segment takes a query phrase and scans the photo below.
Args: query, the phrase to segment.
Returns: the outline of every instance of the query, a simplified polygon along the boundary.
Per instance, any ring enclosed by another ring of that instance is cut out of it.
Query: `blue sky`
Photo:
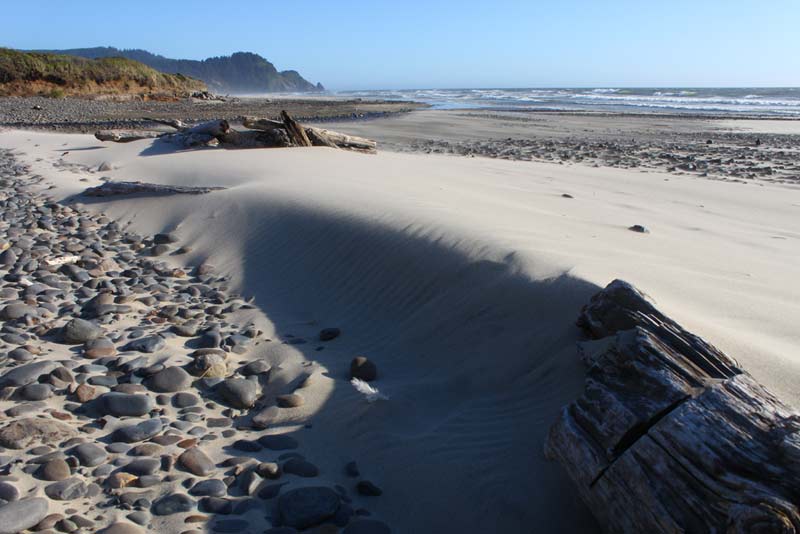
[[[262,54],[280,69],[294,68],[311,81],[320,81],[330,89],[592,86],[800,86],[800,0],[671,0],[663,3],[652,0],[562,0],[558,1],[484,0],[317,1],[229,0],[152,1],[62,0],[3,1],[0,45],[18,48],[67,48],[111,45],[121,48],[142,48],[171,57],[198,59],[243,50]]]

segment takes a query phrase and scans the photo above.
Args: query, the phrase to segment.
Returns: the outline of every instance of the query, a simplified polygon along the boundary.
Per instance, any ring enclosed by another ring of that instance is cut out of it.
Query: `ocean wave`
[[[739,114],[746,113],[789,116],[800,116],[800,91],[789,89],[781,90],[771,89],[761,92],[750,89],[688,89],[666,88],[635,89],[599,88],[531,88],[509,89],[485,88],[467,88],[463,89],[432,89],[361,91],[339,93],[351,97],[392,99],[421,101],[440,109],[477,108],[557,110],[599,110],[622,111],[626,109],[700,113]]]

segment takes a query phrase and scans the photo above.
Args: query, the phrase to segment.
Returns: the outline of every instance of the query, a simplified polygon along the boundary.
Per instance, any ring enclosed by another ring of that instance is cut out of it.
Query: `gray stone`
[[[106,337],[99,337],[89,341],[84,344],[83,351],[84,356],[91,358],[99,358],[116,355],[116,348],[113,342]]]
[[[319,471],[317,467],[309,462],[299,458],[290,458],[283,466],[283,470],[285,473],[292,474],[305,478],[311,478],[319,475]]]
[[[0,312],[0,320],[11,321],[21,319],[27,316],[37,317],[38,315],[37,309],[22,302],[15,302],[5,306]]]
[[[287,450],[296,449],[299,445],[296,439],[286,434],[276,434],[274,435],[265,435],[258,438],[258,442],[265,448],[272,450]]]
[[[78,460],[81,465],[87,467],[94,467],[104,462],[107,457],[107,453],[102,449],[96,445],[91,443],[84,443],[76,446],[70,451]]]
[[[164,393],[181,391],[189,387],[192,381],[192,377],[183,369],[179,367],[167,367],[149,378],[147,384],[150,390]]]
[[[11,422],[0,430],[0,446],[12,449],[22,449],[31,445],[41,443],[56,443],[75,436],[76,432],[71,426],[53,419],[33,418],[25,418]]]
[[[79,477],[72,477],[46,486],[44,491],[47,496],[54,500],[72,500],[81,498],[86,495],[88,488],[84,482]]]
[[[164,338],[159,335],[152,335],[139,338],[132,341],[123,347],[123,350],[132,351],[136,351],[146,353],[153,353],[164,348],[165,344]]]
[[[212,460],[200,449],[196,447],[191,447],[183,452],[178,459],[181,465],[190,472],[197,476],[206,476],[215,470],[215,466]]]
[[[284,525],[300,529],[308,528],[319,524],[335,515],[340,505],[340,498],[336,492],[326,487],[305,487],[292,490],[280,496],[278,502],[278,508],[281,520]]]
[[[39,478],[46,481],[59,481],[67,479],[71,474],[69,466],[66,461],[60,458],[55,458],[40,465],[42,466],[36,471]]]
[[[62,336],[65,343],[72,344],[80,344],[100,337],[105,334],[103,328],[89,321],[80,318],[76,318],[69,321],[64,327],[62,331]]]
[[[255,403],[259,396],[260,390],[259,384],[255,381],[241,378],[229,378],[220,384],[219,389],[220,394],[230,406],[239,409],[251,408]]]
[[[231,501],[227,499],[218,497],[205,497],[200,500],[200,510],[207,513],[227,515],[233,511],[233,505]]]
[[[41,498],[30,498],[27,499],[11,502],[0,507],[0,534],[14,534],[21,531],[29,529],[37,524],[45,518],[48,512],[48,503],[47,499]]]
[[[382,490],[371,482],[366,480],[358,481],[357,490],[360,495],[369,496],[378,496],[382,495]]]
[[[375,380],[377,377],[377,367],[372,361],[363,356],[358,356],[351,361],[350,370],[350,378],[357,378],[369,382]]]
[[[20,396],[27,401],[41,401],[51,397],[53,393],[53,387],[48,384],[42,384],[36,383],[34,384],[30,384],[20,389]]]
[[[13,485],[8,482],[0,482],[0,501],[5,503],[18,500],[20,496],[17,488]]]
[[[129,394],[114,392],[110,392],[102,395],[98,398],[98,404],[102,413],[113,415],[118,417],[125,416],[131,416],[135,417],[142,416],[149,413],[155,406],[155,402],[153,398],[145,395]]]
[[[139,442],[152,437],[159,433],[162,429],[163,425],[159,418],[152,418],[143,422],[136,424],[120,428],[114,432],[113,437],[114,441],[121,441],[127,443]]]
[[[194,510],[196,506],[196,501],[187,495],[179,493],[174,493],[165,496],[159,499],[154,502],[151,511],[154,515],[163,516],[178,513],[188,512]]]
[[[172,399],[172,403],[174,407],[181,408],[185,408],[197,405],[199,402],[199,398],[195,395],[191,393],[179,392],[174,395]]]
[[[327,328],[320,331],[319,336],[319,340],[325,342],[330,341],[338,337],[341,333],[340,328]]]
[[[122,469],[124,471],[140,477],[153,474],[159,470],[161,466],[161,462],[159,459],[151,458],[138,458],[125,465]]]
[[[40,376],[50,373],[60,365],[58,363],[50,361],[40,361],[26,364],[16,367],[4,374],[0,379],[0,387],[12,386],[19,387],[27,385],[37,381]]]
[[[214,479],[208,479],[197,482],[190,490],[189,493],[195,496],[206,496],[223,497],[227,492],[227,487],[222,480]]]

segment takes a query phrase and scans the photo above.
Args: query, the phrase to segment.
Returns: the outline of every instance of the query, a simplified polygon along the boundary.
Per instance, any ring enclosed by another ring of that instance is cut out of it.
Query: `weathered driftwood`
[[[271,129],[273,130],[255,131],[242,131],[232,130],[216,138],[226,147],[245,148],[270,148],[291,147],[292,143],[289,138],[287,132],[283,129]]]
[[[268,131],[276,129],[284,129],[285,127],[283,122],[265,118],[247,117],[243,117],[243,125],[247,128],[257,130]]]
[[[145,120],[152,122],[169,126],[177,130],[181,131],[189,128],[190,127],[179,119],[171,119],[149,118],[145,118]]]
[[[284,127],[288,134],[293,144],[300,147],[308,147],[312,146],[311,141],[309,140],[304,128],[292,118],[289,115],[284,109],[280,114],[284,125]]]
[[[332,148],[338,148],[336,144],[330,139],[330,137],[324,134],[319,130],[310,127],[306,127],[305,130],[307,136],[311,142],[313,146],[326,146]]]
[[[227,120],[214,120],[208,122],[202,123],[188,128],[182,131],[188,134],[199,134],[208,135],[216,137],[226,133],[231,129]]]
[[[103,197],[121,195],[126,195],[146,193],[158,195],[175,194],[203,194],[218,190],[224,190],[224,187],[214,186],[184,186],[157,184],[140,182],[112,181],[108,181],[99,186],[89,188],[82,194],[92,197]]]
[[[153,139],[161,136],[162,134],[158,132],[139,130],[102,130],[95,133],[96,138],[101,141],[110,141],[120,143],[125,143],[145,139]]]
[[[591,299],[578,321],[596,340],[581,346],[588,369],[584,393],[577,401],[566,407],[550,431],[545,446],[546,457],[559,460],[577,487],[579,493],[607,532],[689,532],[746,533],[799,532],[800,524],[800,416],[759,385],[749,374],[741,370],[734,360],[660,313],[644,295],[627,283],[617,280]]]
[[[216,136],[206,133],[191,133],[187,130],[186,132],[179,132],[162,136],[161,139],[182,148],[192,148],[205,146],[207,147],[219,145],[219,141]]]
[[[306,132],[309,137],[322,138],[326,140],[326,142],[340,148],[360,151],[372,153],[376,151],[378,145],[375,141],[364,138],[349,135],[324,129],[311,127],[306,127]],[[323,146],[330,146],[329,144]]]
[[[226,120],[216,120],[190,126],[177,119],[169,119],[147,118],[148,121],[167,125],[178,131],[174,132],[132,131],[99,131],[94,136],[103,141],[128,142],[142,139],[159,138],[182,148],[218,146],[233,148],[263,148],[324,146],[372,153],[376,151],[377,143],[371,140],[324,129],[304,126],[294,120],[286,111],[281,111],[282,121],[261,118],[247,117],[243,118],[243,124],[254,131],[239,131],[232,129]]]

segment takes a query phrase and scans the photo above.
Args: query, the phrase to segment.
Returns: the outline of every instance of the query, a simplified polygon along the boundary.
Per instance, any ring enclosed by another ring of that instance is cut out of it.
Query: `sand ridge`
[[[797,218],[800,201],[795,190],[771,184],[758,187],[656,173],[446,156],[381,153],[374,157],[319,149],[260,151],[204,151],[146,156],[147,142],[108,147],[87,136],[4,131],[0,144],[24,152],[18,156],[56,185],[53,194],[66,198],[106,177],[169,183],[225,186],[229,189],[204,196],[119,199],[88,204],[143,234],[177,230],[194,249],[188,260],[212,262],[244,296],[254,296],[266,315],[260,324],[267,335],[311,337],[322,325],[337,324],[344,334],[319,355],[308,345],[281,345],[274,356],[321,362],[330,386],[309,414],[314,428],[303,432],[304,452],[333,480],[345,457],[356,456],[385,492],[370,507],[398,532],[528,530],[533,524],[552,531],[586,531],[594,524],[557,467],[544,461],[540,443],[559,409],[582,388],[582,371],[573,347],[580,335],[573,323],[588,297],[613,278],[624,278],[649,292],[666,313],[727,352],[791,405],[800,405],[794,384],[799,368],[791,353],[800,340],[794,325],[800,294],[794,274],[800,251]],[[378,386],[391,400],[368,405],[347,382],[348,364],[355,354],[366,354],[379,365]],[[636,234],[626,229],[634,223],[648,226],[650,234]],[[95,171],[105,161],[112,171]]]

